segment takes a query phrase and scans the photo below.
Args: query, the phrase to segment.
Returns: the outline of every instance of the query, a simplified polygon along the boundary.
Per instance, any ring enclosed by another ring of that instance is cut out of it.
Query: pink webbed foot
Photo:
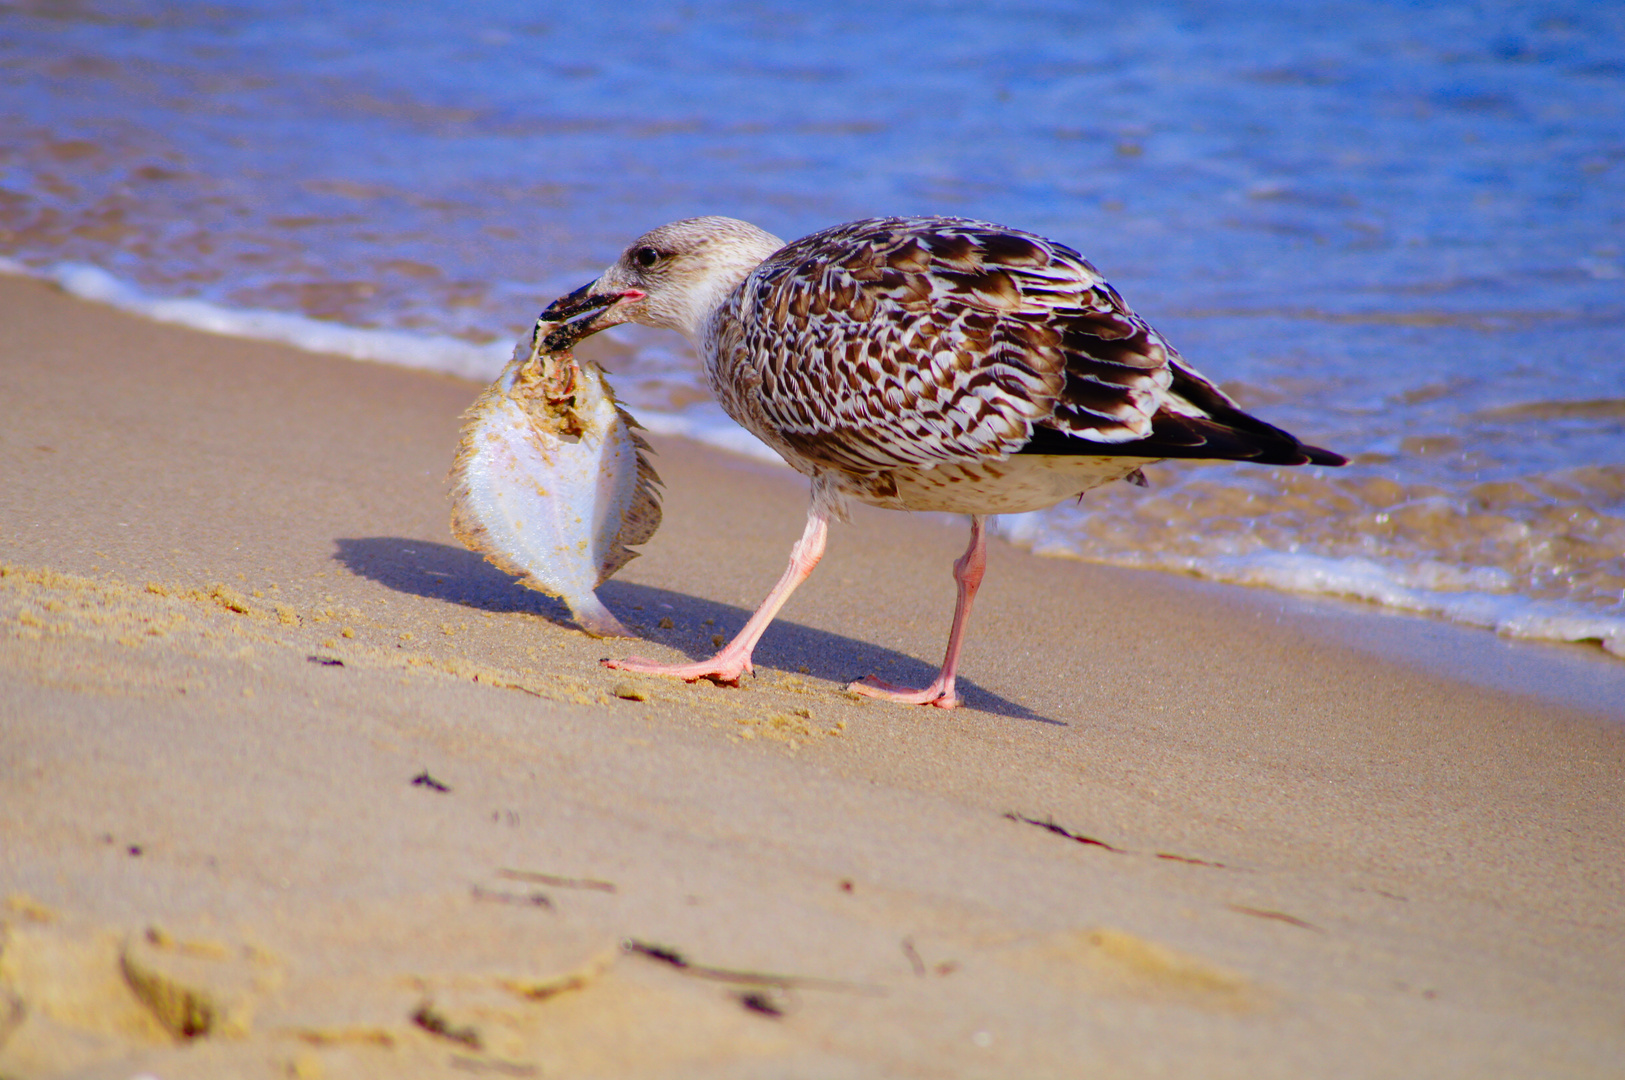
[[[849,684],[846,689],[861,695],[902,704],[929,705],[945,709],[957,708],[963,701],[955,692],[951,682],[945,685],[941,678],[926,688],[917,690],[895,686],[870,675],[865,679]]]
[[[637,657],[603,660],[602,664],[608,668],[644,674],[653,674],[681,679],[687,682],[709,679],[719,684],[737,686],[742,676],[753,671],[748,652],[741,656],[737,651],[725,649],[707,660],[686,664],[663,664]]]

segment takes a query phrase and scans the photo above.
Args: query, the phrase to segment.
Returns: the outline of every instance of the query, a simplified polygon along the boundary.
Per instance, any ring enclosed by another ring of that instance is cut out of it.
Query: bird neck
[[[680,295],[680,302],[673,305],[664,312],[669,327],[681,333],[697,348],[701,348],[718,313],[731,304],[734,295],[750,274],[766,259],[785,245],[782,240],[761,230],[746,226],[751,232],[732,236],[729,243],[712,245],[705,253],[703,269]]]
[[[675,329],[702,353],[705,340],[713,334],[712,328],[721,312],[729,306],[734,294],[747,277],[756,264],[744,267],[730,268],[727,273],[713,272],[702,285],[691,290],[685,298],[687,302],[682,309],[671,312],[671,329]]]

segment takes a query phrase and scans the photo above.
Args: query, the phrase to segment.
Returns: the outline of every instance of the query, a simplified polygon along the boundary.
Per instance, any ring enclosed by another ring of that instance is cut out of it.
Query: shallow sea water
[[[1343,471],[1159,465],[1149,493],[1120,484],[1000,527],[1043,553],[1188,572],[1220,580],[1354,596],[1524,636],[1597,640],[1625,655],[1625,6],[1593,4],[1173,3],[773,3],[567,5],[530,3],[0,2],[0,255],[7,266],[152,316],[418,366],[491,377],[543,303],[593,276],[635,234],[667,220],[711,212],[746,218],[788,239],[839,221],[885,213],[942,213],[993,220],[1053,236],[1083,251],[1194,365],[1264,417],[1356,461]],[[677,339],[628,331],[616,387],[651,427],[753,450],[708,399],[694,359]]]

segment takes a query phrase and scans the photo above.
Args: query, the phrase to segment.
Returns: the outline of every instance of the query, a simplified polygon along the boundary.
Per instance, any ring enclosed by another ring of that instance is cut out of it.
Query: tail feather
[[[1343,466],[1348,462],[1343,455],[1304,443],[1294,436],[1241,410],[1226,394],[1178,362],[1169,364],[1174,378],[1168,392],[1173,408],[1166,404],[1152,418],[1152,433],[1145,438],[1113,443],[1100,442],[1044,423],[1034,428],[1032,437],[1020,452],[1045,455],[1126,456],[1163,459],[1172,458],[1245,461],[1259,464]]]

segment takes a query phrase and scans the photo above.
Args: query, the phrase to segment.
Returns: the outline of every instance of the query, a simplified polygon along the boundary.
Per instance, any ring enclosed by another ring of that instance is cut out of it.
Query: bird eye
[[[660,252],[651,246],[643,246],[634,251],[633,258],[639,267],[648,268],[656,264],[661,258]]]

